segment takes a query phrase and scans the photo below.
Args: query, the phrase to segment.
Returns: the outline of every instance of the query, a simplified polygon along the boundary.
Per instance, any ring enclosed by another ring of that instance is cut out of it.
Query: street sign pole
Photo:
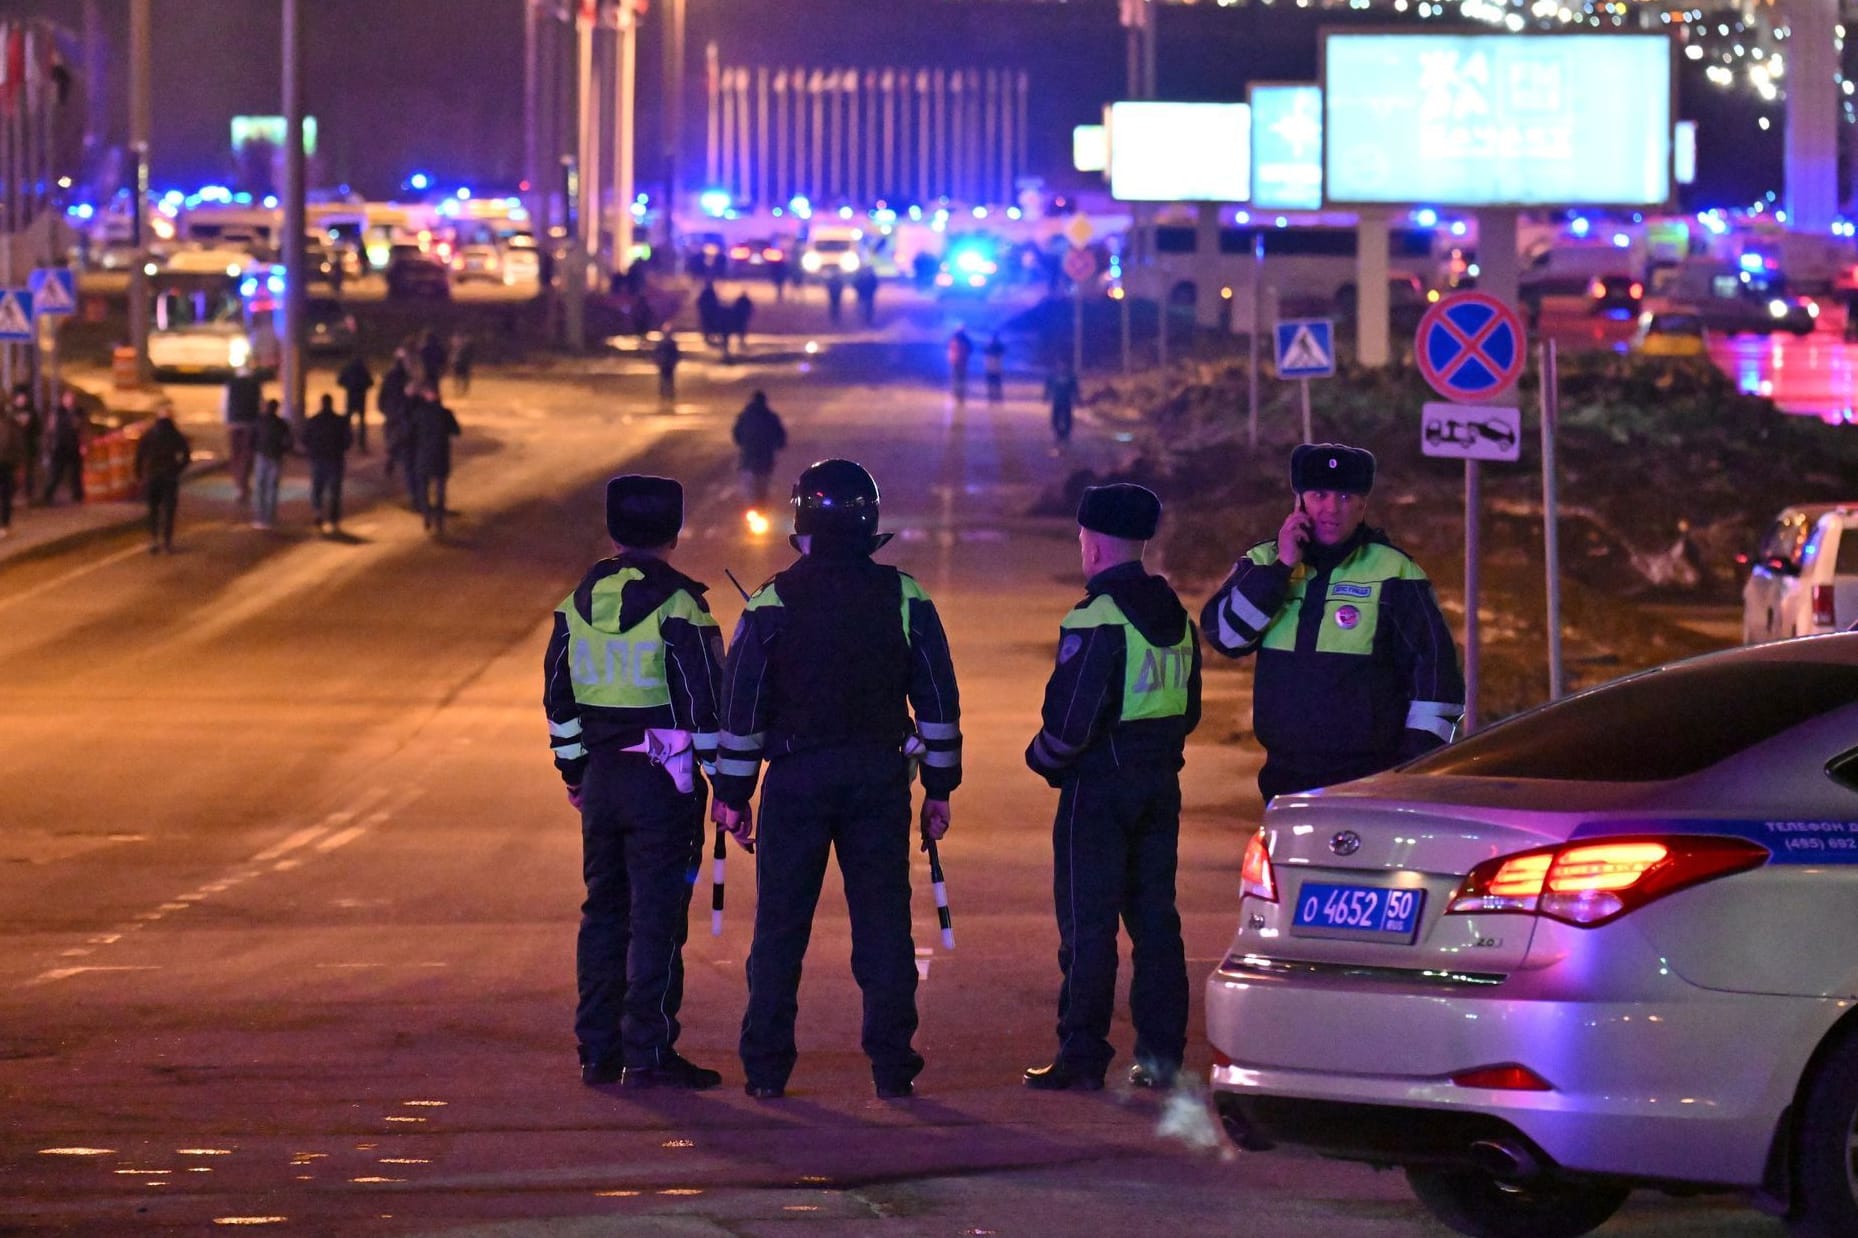
[[[1468,735],[1476,729],[1480,673],[1480,625],[1479,621],[1481,485],[1480,465],[1474,458],[1465,461],[1465,657],[1464,676],[1466,695],[1461,734]]]
[[[1260,401],[1259,369],[1260,365],[1259,337],[1262,321],[1263,228],[1254,228],[1253,238],[1251,304],[1252,319],[1249,334],[1248,396],[1249,402],[1248,437],[1248,450],[1255,455],[1258,444],[1258,417]]]
[[[1313,435],[1310,390],[1310,384],[1308,378],[1300,379],[1301,397],[1301,419],[1302,441],[1306,443],[1315,441]]]
[[[1081,376],[1083,372],[1083,345],[1082,341],[1083,323],[1084,290],[1082,281],[1073,281],[1073,309],[1072,372],[1074,376]]]
[[[1542,477],[1543,497],[1544,556],[1546,579],[1549,700],[1558,700],[1564,691],[1560,594],[1556,444],[1558,429],[1558,374],[1556,345],[1551,339],[1542,343],[1540,352]]]

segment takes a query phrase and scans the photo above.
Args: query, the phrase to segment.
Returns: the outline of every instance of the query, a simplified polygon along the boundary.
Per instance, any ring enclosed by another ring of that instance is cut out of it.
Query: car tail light
[[[729,253],[732,260],[745,261],[749,259],[751,255],[751,249],[747,246],[739,245],[732,248]]]
[[[1512,1091],[1553,1091],[1552,1085],[1527,1067],[1512,1062],[1457,1072],[1449,1077],[1456,1086]]]
[[[1590,282],[1588,289],[1589,296],[1594,299],[1603,299],[1606,294],[1606,288],[1604,282],[1598,278],[1594,278]]]
[[[1632,299],[1637,300],[1642,298],[1643,294],[1643,284],[1637,281],[1635,281],[1629,284],[1629,294]]]
[[[770,247],[762,250],[762,256],[765,261],[772,262],[777,262],[783,260],[784,254],[780,248]]]
[[[1246,847],[1241,865],[1241,894],[1270,902],[1278,902],[1274,873],[1263,831],[1253,834]]]
[[[1576,842],[1498,857],[1473,868],[1448,901],[1445,914],[1515,913],[1539,915],[1581,927],[1598,926],[1681,889],[1757,867],[1766,862],[1771,852],[1752,841],[1732,837],[1685,836],[1629,838]]]
[[[1836,611],[1833,585],[1819,584],[1813,586],[1811,592],[1811,603],[1813,620],[1816,627],[1831,628],[1836,627]]]

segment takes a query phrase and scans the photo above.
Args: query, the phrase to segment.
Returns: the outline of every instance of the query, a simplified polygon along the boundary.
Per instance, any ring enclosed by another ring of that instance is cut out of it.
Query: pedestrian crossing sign
[[[1335,372],[1332,321],[1324,319],[1282,321],[1275,325],[1276,372],[1281,379],[1302,379],[1333,376]]]
[[[35,270],[29,280],[33,303],[33,316],[49,316],[72,315],[76,310],[73,275],[69,268],[54,267]]]
[[[32,294],[27,289],[0,289],[0,340],[30,340],[34,338],[33,323]]]

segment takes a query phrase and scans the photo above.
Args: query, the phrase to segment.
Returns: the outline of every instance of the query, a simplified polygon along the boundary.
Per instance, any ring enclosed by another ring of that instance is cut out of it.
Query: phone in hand
[[[1299,548],[1306,547],[1311,539],[1311,531],[1312,527],[1303,496],[1299,494],[1297,500],[1297,513],[1303,517],[1297,523],[1293,536]]]

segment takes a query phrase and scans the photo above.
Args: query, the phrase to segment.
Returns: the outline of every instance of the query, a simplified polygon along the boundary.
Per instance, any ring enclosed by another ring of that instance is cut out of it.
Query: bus
[[[194,250],[150,275],[152,320],[148,338],[150,364],[158,377],[188,376],[223,377],[247,367],[265,376],[276,371],[281,353],[275,319],[284,291],[284,272],[281,266],[255,261],[235,251]]]
[[[1219,226],[1215,253],[1200,253],[1201,232],[1195,225],[1162,221],[1138,236],[1125,236],[1122,281],[1125,292],[1178,305],[1194,304],[1196,321],[1215,326],[1225,314],[1249,320],[1255,278],[1262,279],[1262,289],[1286,315],[1353,314],[1357,301],[1359,236],[1355,225],[1326,215],[1317,221],[1240,218]],[[1422,313],[1428,292],[1443,286],[1452,248],[1449,228],[1399,224],[1388,227],[1388,264],[1391,308],[1397,317]],[[1149,240],[1147,261],[1130,262],[1130,241]],[[1262,261],[1255,255],[1262,240]]]

